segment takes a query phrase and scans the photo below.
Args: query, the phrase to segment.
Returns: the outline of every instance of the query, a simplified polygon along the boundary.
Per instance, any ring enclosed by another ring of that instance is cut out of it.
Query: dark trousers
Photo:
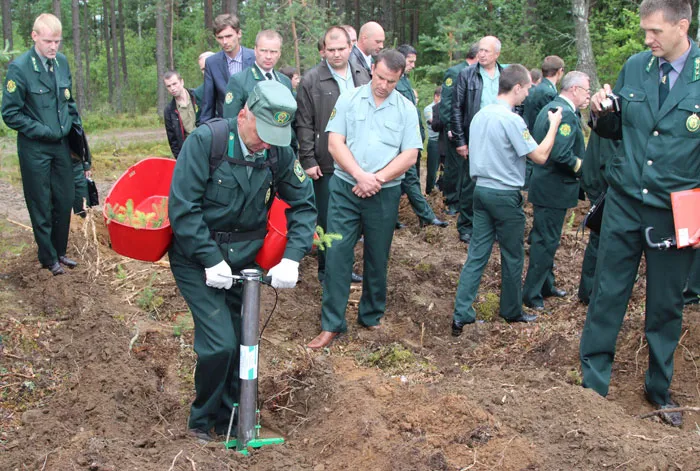
[[[471,178],[469,172],[469,161],[462,158],[460,181],[458,210],[459,214],[457,224],[457,229],[460,235],[468,234],[472,234],[473,228],[473,206],[475,182]]]
[[[582,266],[578,291],[578,296],[579,300],[586,304],[589,304],[593,288],[593,284],[597,260],[600,237],[598,233],[589,230],[589,240],[585,250]],[[596,201],[601,193],[588,191],[587,190],[586,195],[591,204]]]
[[[594,281],[594,287],[580,343],[580,355],[584,386],[593,389],[603,396],[607,395],[615,352],[616,341],[636,278],[641,256],[645,256],[647,269],[645,333],[649,351],[649,363],[645,381],[646,390],[651,400],[659,404],[666,404],[669,399],[668,389],[673,375],[674,353],[681,334],[683,302],[682,294],[695,253],[692,249],[660,251],[647,248],[644,238],[644,229],[652,225],[657,238],[666,237],[675,233],[671,210],[655,208],[643,205],[638,201],[622,195],[611,187],[608,191],[603,216],[598,259]]]
[[[73,167],[66,138],[55,143],[32,141],[20,133],[18,137],[18,152],[24,195],[38,249],[38,259],[43,266],[49,266],[58,261],[58,257],[66,254],[74,192]]]
[[[370,198],[360,198],[352,193],[352,185],[339,178],[334,176],[329,183],[328,232],[341,234],[344,238],[333,242],[326,255],[326,273],[323,285],[322,308],[322,330],[333,332],[345,332],[347,328],[345,316],[350,290],[354,248],[361,231],[364,235],[363,254],[364,258],[362,294],[359,306],[358,323],[367,326],[378,325],[385,311],[387,270],[390,249],[398,213],[398,207],[401,195],[400,185],[383,189]]]
[[[551,208],[533,205],[533,226],[530,234],[531,240],[528,269],[523,288],[523,301],[526,305],[543,306],[543,298],[550,295],[554,288],[553,262],[556,251],[559,246],[563,226],[567,209]]]
[[[411,166],[405,174],[400,186],[402,192],[406,194],[413,210],[421,222],[428,223],[432,221],[436,217],[432,209],[421,191],[419,178],[414,166]]]
[[[329,194],[329,182],[333,175],[334,174],[330,173],[321,177],[313,182],[317,212],[317,225],[321,226],[326,232],[327,228],[327,217]],[[325,250],[317,250],[318,264],[318,272],[319,280],[322,280],[325,275],[325,269],[326,261]]]
[[[467,259],[461,273],[458,285],[453,316],[455,321],[465,323],[475,322],[476,315],[473,306],[484,269],[490,257],[495,237],[498,237],[501,253],[501,283],[500,314],[503,318],[510,319],[518,317],[521,313],[521,279],[524,262],[524,247],[523,243],[525,220],[522,195],[519,190],[497,190],[477,186],[474,193],[474,228]]]
[[[426,194],[430,194],[434,189],[440,162],[439,145],[437,138],[428,140],[427,163],[426,168],[427,172],[426,177]]]
[[[687,303],[697,303],[700,297],[700,249],[698,249],[695,254],[693,263],[690,272],[685,292],[684,293],[684,301]]]
[[[463,159],[456,151],[454,143],[445,137],[445,143],[446,153],[443,177],[443,192],[445,200],[445,205],[449,208],[457,209],[459,202],[459,185],[461,178]]]
[[[209,432],[213,427],[217,433],[222,434],[227,430],[233,403],[238,402],[240,393],[239,374],[239,345],[241,330],[241,311],[242,289],[241,285],[236,285],[230,290],[217,289],[206,286],[204,267],[175,255],[171,250],[170,255],[171,269],[178,287],[192,314],[195,326],[194,341],[194,349],[198,357],[194,381],[196,396],[192,404],[188,426]]]
[[[82,162],[73,162],[73,171],[75,194],[73,204],[73,213],[82,217],[85,217],[84,205],[85,207],[88,203],[88,190],[84,167]]]

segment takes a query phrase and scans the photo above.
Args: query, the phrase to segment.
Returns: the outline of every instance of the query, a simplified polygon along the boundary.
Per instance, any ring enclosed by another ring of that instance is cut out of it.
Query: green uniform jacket
[[[619,141],[601,138],[597,133],[591,133],[588,142],[582,166],[581,187],[588,194],[600,195],[608,186],[605,175],[606,171],[606,167],[611,159],[623,150]]]
[[[272,175],[270,169],[253,169],[249,179],[247,172],[248,167],[224,161],[210,176],[209,159],[212,136],[208,126],[199,126],[185,141],[174,170],[169,199],[169,217],[174,235],[171,256],[181,256],[209,268],[226,259],[234,270],[251,266],[263,243],[263,239],[217,244],[211,237],[210,231],[229,232],[248,232],[266,227],[268,200],[275,195],[270,194]],[[277,189],[279,196],[291,206],[287,211],[288,225],[287,244],[284,257],[298,262],[311,248],[317,213],[314,202],[313,186],[296,159],[290,147],[276,148],[278,157],[278,184]],[[229,152],[237,159],[243,159],[235,120],[228,120],[232,132],[229,144]]]
[[[250,92],[259,81],[266,80],[262,71],[255,64],[236,74],[229,79],[224,100],[223,113],[223,118],[235,118],[240,110],[244,108]],[[292,92],[292,85],[290,79],[284,75],[273,70],[272,73],[277,81],[281,82],[284,85]]]
[[[659,110],[659,60],[648,51],[634,55],[625,64],[618,78],[614,92],[620,98],[621,115],[611,113],[598,119],[595,130],[602,137],[621,140],[624,151],[616,154],[607,167],[608,183],[621,193],[650,206],[670,209],[670,193],[700,187],[700,60],[700,51],[693,40],[689,39],[691,47],[686,63],[663,105]]]
[[[452,108],[453,93],[459,73],[469,65],[465,61],[463,61],[449,68],[446,72],[443,80],[441,96],[441,100],[438,107],[440,119],[444,126],[444,130],[445,136],[452,128],[452,117],[453,113]]]
[[[552,108],[558,106],[562,108],[562,118],[550,156],[544,165],[534,165],[527,199],[533,204],[545,207],[562,209],[575,207],[578,203],[580,169],[585,151],[585,142],[579,117],[565,100],[558,96],[551,103]],[[550,107],[545,107],[539,113],[535,123],[533,136],[538,142],[542,142],[549,128],[548,112]]]
[[[416,105],[416,100],[412,85],[410,81],[407,76],[403,74],[398,82],[396,86],[396,90],[402,95],[408,99],[415,107]],[[424,142],[425,138],[425,130],[423,122],[423,118],[420,111],[416,108],[421,135],[421,138]]]
[[[72,79],[66,57],[60,53],[56,55],[54,70],[55,84],[44,67],[34,47],[9,64],[3,92],[2,107],[2,117],[7,126],[32,140],[55,142],[68,135],[74,123],[81,123],[72,94]],[[58,101],[58,108],[54,105]]]
[[[539,113],[543,108],[557,96],[557,90],[555,85],[547,78],[543,78],[540,84],[538,85],[531,91],[523,104],[524,108],[523,117],[530,131],[533,132],[536,120]]]

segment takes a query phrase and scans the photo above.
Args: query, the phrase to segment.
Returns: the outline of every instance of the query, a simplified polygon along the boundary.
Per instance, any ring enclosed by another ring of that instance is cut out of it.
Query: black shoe
[[[581,304],[588,306],[590,302],[590,299],[586,299],[579,297],[578,299]]]
[[[72,269],[76,267],[77,266],[77,262],[65,256],[59,256],[58,258],[59,262],[67,267],[67,268]]]
[[[527,302],[523,302],[524,305],[529,308],[538,311],[543,311],[545,310],[545,306],[543,305],[537,305]]]
[[[395,228],[396,230],[400,230],[406,228],[406,225],[402,223],[397,221]]]
[[[444,213],[449,216],[453,216],[459,213],[458,212],[458,211],[452,208],[446,208],[448,209],[444,210]]]
[[[549,293],[545,295],[542,296],[544,297],[557,297],[561,298],[566,297],[567,293],[564,289],[553,288],[553,290]]]
[[[460,241],[465,243],[468,244],[471,242],[471,234],[465,233],[467,234],[460,234],[459,239]]]
[[[188,435],[192,437],[197,439],[202,442],[211,442],[215,439],[214,438],[209,432],[204,431],[200,429],[195,428],[193,429],[189,429],[188,431]]]
[[[659,418],[665,423],[674,427],[682,427],[682,412],[663,412],[658,414]],[[670,409],[674,408],[678,408],[680,406],[674,401],[669,399],[667,403],[662,405],[657,403],[650,399],[649,395],[645,394],[648,401],[655,406],[657,410]]]
[[[462,333],[464,325],[471,324],[474,322],[461,322],[453,320],[451,326],[451,328],[452,336],[457,337],[459,337]]]
[[[683,298],[684,296],[684,305],[687,305],[696,304],[700,303],[700,295],[694,295],[689,292],[685,292]]]
[[[55,276],[64,274],[65,272],[61,266],[58,262],[54,262],[53,264],[49,265],[45,265],[42,267],[47,269]]]
[[[508,323],[515,323],[519,322],[526,323],[534,322],[537,318],[537,316],[535,315],[530,315],[523,313],[520,314],[520,315],[514,318],[504,320]]]
[[[363,276],[352,272],[351,277],[351,282],[354,283],[361,283],[363,280]]]
[[[435,218],[433,220],[429,222],[425,222],[421,221],[420,223],[420,227],[423,227],[428,225],[432,225],[440,227],[447,227],[449,224],[449,222],[440,220],[441,219]]]

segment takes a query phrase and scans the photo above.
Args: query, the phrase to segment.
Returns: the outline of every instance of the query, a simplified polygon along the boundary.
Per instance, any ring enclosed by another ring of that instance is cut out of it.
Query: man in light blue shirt
[[[323,285],[322,314],[322,333],[307,345],[311,348],[324,348],[339,334],[347,330],[345,315],[350,289],[354,247],[362,231],[364,235],[364,280],[358,315],[359,324],[370,329],[377,327],[385,311],[386,299],[386,276],[389,255],[401,192],[400,184],[406,170],[413,165],[422,146],[417,114],[414,105],[394,90],[405,68],[405,56],[394,50],[388,49],[380,52],[372,66],[372,82],[340,95],[326,128],[329,133],[329,150],[335,162],[335,173],[331,179],[327,223],[327,232],[341,235],[342,239],[334,241],[326,254],[326,273]]]
[[[473,324],[477,319],[472,305],[476,297],[482,274],[491,254],[494,238],[498,237],[501,250],[501,292],[499,313],[508,323],[533,321],[537,318],[523,313],[521,303],[521,280],[524,261],[524,238],[525,216],[522,206],[523,200],[520,190],[525,180],[525,158],[529,156],[534,162],[544,164],[548,159],[561,118],[561,110],[550,113],[549,131],[539,146],[531,136],[523,119],[512,111],[514,107],[520,105],[527,96],[531,83],[529,72],[523,65],[515,64],[500,71],[499,90],[496,102],[481,109],[471,121],[469,133],[480,138],[469,141],[469,168],[471,177],[475,180],[473,233],[467,260],[461,273],[456,296],[451,335],[459,337],[465,324]]]

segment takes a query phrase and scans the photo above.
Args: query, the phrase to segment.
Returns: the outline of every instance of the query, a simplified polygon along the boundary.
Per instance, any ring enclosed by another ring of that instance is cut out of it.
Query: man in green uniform
[[[78,264],[66,256],[71,211],[75,193],[72,164],[67,136],[74,125],[81,126],[81,121],[71,92],[72,82],[69,66],[65,56],[58,51],[62,36],[62,24],[53,14],[42,14],[35,20],[31,36],[35,46],[9,64],[3,92],[2,117],[7,126],[17,131],[17,146],[25,199],[30,217],[41,265],[55,275],[64,274],[62,265],[73,268]]]
[[[470,133],[480,138],[473,140],[470,148],[469,171],[476,184],[474,195],[474,231],[467,259],[460,276],[455,302],[452,326],[452,336],[460,336],[465,325],[476,323],[476,314],[472,306],[477,294],[483,271],[490,257],[494,241],[497,235],[501,249],[501,281],[500,316],[510,323],[536,321],[536,316],[523,313],[520,299],[521,279],[524,260],[524,248],[523,241],[525,217],[522,205],[523,199],[520,191],[525,177],[525,157],[529,156],[539,163],[547,162],[561,118],[561,111],[557,110],[548,114],[548,131],[539,146],[531,136],[522,118],[514,112],[514,107],[520,105],[528,93],[531,83],[529,71],[520,64],[514,64],[501,72],[497,101],[481,109],[471,122]]]
[[[561,107],[563,111],[561,124],[558,130],[550,158],[545,165],[535,165],[531,179],[532,185],[528,193],[528,199],[533,205],[534,213],[528,269],[523,289],[523,302],[526,306],[539,310],[544,310],[544,297],[562,297],[566,295],[566,291],[556,288],[554,282],[553,266],[555,253],[559,245],[567,209],[578,205],[580,171],[585,151],[585,142],[580,120],[579,110],[588,106],[590,95],[590,82],[587,74],[574,70],[564,77],[561,94],[540,111],[534,126],[533,135],[536,140],[541,141],[549,130],[548,109],[552,107]]]
[[[449,223],[438,219],[421,191],[420,184],[420,151],[415,165],[408,169],[401,183],[402,193],[406,194],[413,210],[419,220],[420,226],[431,225],[435,225],[439,227],[446,227]],[[416,99],[411,82],[407,75],[415,66],[417,57],[417,50],[409,44],[405,44],[398,47],[397,51],[404,55],[406,62],[405,70],[396,86],[396,91],[409,100],[416,107]],[[416,108],[422,142],[425,138],[425,132],[419,110]],[[398,221],[397,228],[403,228],[402,224]]]
[[[446,149],[442,188],[447,214],[452,215],[458,214],[459,188],[463,159],[456,151],[456,147],[452,129],[452,101],[455,85],[460,72],[465,68],[477,62],[478,43],[474,43],[470,48],[467,54],[466,60],[451,67],[446,71],[443,81],[441,99],[438,109],[440,120],[443,125],[443,139]]]
[[[607,84],[591,98],[595,130],[603,137],[622,140],[623,151],[614,156],[607,169],[608,187],[593,292],[581,338],[580,355],[584,386],[605,396],[608,392],[616,341],[637,274],[641,255],[645,255],[647,270],[645,333],[649,351],[649,361],[645,383],[646,398],[659,409],[676,407],[668,392],[673,373],[674,353],[679,341],[682,326],[683,292],[696,249],[700,248],[700,231],[690,235],[691,248],[665,251],[649,249],[644,242],[644,230],[651,226],[657,239],[674,234],[673,217],[670,204],[670,193],[700,187],[700,74],[700,49],[687,35],[691,19],[691,8],[686,0],[644,0],[640,6],[641,27],[645,33],[645,43],[651,50],[634,55],[625,64],[618,78],[614,91],[622,108],[618,114],[608,94],[612,92]],[[683,416],[677,412],[662,412],[661,418],[675,426],[681,426]]]
[[[564,75],[564,71],[565,63],[559,56],[547,56],[543,61],[541,71],[543,77],[539,85],[534,87],[523,104],[523,117],[531,133],[534,131],[535,120],[542,109],[557,96],[557,84]],[[527,161],[526,177],[524,189],[528,189],[533,166],[531,162]]]
[[[322,331],[308,346],[312,348],[324,348],[336,336],[347,329],[345,313],[349,296],[354,247],[361,233],[364,234],[364,276],[357,322],[368,328],[378,326],[386,308],[386,281],[388,261],[401,192],[400,184],[403,175],[415,162],[418,152],[422,148],[417,113],[411,103],[394,89],[404,71],[405,57],[394,49],[381,50],[372,66],[372,79],[370,83],[341,95],[331,116],[326,130],[329,134],[329,150],[335,161],[336,169],[330,183],[330,196],[328,210],[328,232],[341,234],[342,238],[327,249],[322,304]]]
[[[282,38],[280,34],[273,30],[264,30],[257,33],[254,51],[255,55],[255,63],[240,73],[234,75],[229,79],[224,99],[223,112],[223,118],[234,118],[244,106],[250,92],[258,82],[267,80],[280,82],[292,91],[291,81],[285,75],[273,70],[281,56]]]
[[[196,396],[192,405],[188,426],[192,435],[202,440],[212,440],[211,430],[218,434],[226,433],[233,404],[239,397],[239,349],[242,285],[232,286],[232,274],[255,265],[255,257],[262,245],[266,230],[267,213],[275,192],[291,206],[287,211],[288,225],[287,244],[282,261],[268,271],[273,287],[293,288],[298,278],[298,263],[311,246],[316,216],[311,182],[304,172],[289,145],[291,137],[291,118],[296,110],[295,100],[287,88],[274,80],[259,83],[251,92],[246,105],[235,119],[228,119],[228,131],[223,136],[228,142],[226,154],[215,169],[211,171],[212,132],[208,126],[200,126],[185,141],[175,167],[170,191],[169,215],[174,237],[169,253],[171,268],[178,287],[192,313],[195,326],[194,348],[198,358],[195,380]]]
[[[581,170],[581,187],[584,191],[589,202],[592,206],[606,190],[608,186],[605,176],[605,167],[616,153],[621,152],[620,141],[601,138],[597,133],[593,132],[589,138]],[[600,234],[590,230],[588,243],[585,250],[578,291],[578,299],[584,304],[589,305],[592,292],[600,238]]]

